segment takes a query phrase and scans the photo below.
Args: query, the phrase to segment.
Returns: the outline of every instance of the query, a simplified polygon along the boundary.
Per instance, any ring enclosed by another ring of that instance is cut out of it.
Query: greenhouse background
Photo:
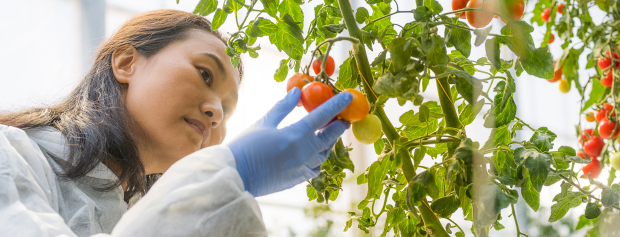
[[[39,105],[51,105],[67,94],[76,86],[90,66],[97,46],[112,35],[123,23],[136,14],[157,9],[175,9],[192,12],[199,0],[164,0],[22,0],[18,1],[0,0],[0,71],[0,112],[8,110]],[[257,198],[270,236],[379,236],[383,229],[381,218],[371,233],[366,235],[356,227],[355,221],[350,231],[343,232],[344,224],[349,218],[348,211],[358,211],[355,205],[366,196],[366,185],[356,185],[356,179],[377,157],[373,145],[364,145],[354,140],[351,131],[347,131],[343,137],[344,144],[352,146],[351,158],[357,168],[353,174],[347,171],[347,178],[338,200],[326,205],[307,200],[305,183],[285,191]],[[567,94],[559,92],[557,85],[525,74],[515,80],[517,85],[516,101],[518,106],[517,116],[535,127],[546,126],[558,135],[555,144],[556,149],[562,145],[577,147],[575,127],[579,120],[580,96],[574,88]],[[287,56],[270,45],[266,38],[260,38],[256,43],[261,45],[260,56],[257,60],[243,55],[246,75],[240,88],[240,96],[237,111],[228,123],[228,133],[224,143],[229,141],[262,116],[274,104],[286,94],[286,84],[277,82],[272,78],[281,60]],[[543,188],[540,211],[536,213],[528,209],[521,198],[517,205],[517,215],[521,230],[531,236],[541,236],[543,230],[553,230],[559,236],[583,236],[584,229],[570,234],[586,204],[574,209],[563,219],[548,226],[549,207],[553,204],[550,197],[560,189],[558,184]],[[411,102],[400,107],[396,101],[389,100],[385,108],[388,116],[395,126],[399,126],[398,115],[409,110],[418,110]],[[516,230],[509,209],[504,209],[502,213],[504,229],[497,231],[491,229],[491,236],[515,236]],[[491,131],[483,128],[481,119],[466,127],[468,136],[474,140],[485,141]],[[337,44],[332,53],[337,65],[347,58],[350,44],[343,41]],[[280,126],[285,126],[295,122],[308,113],[302,108],[296,108]],[[466,236],[472,236],[468,230],[472,223],[464,221],[459,210],[451,218],[465,229]],[[536,45],[540,45],[544,36],[544,29],[536,26],[533,35]],[[225,34],[236,29],[231,20],[218,29]],[[472,46],[472,59],[486,56],[483,49]],[[392,17],[394,22],[409,21],[412,15],[400,14]],[[437,94],[432,86],[423,95],[428,99],[437,100]],[[535,2],[529,1],[523,18],[527,21],[532,15],[531,10]],[[562,51],[559,43],[549,45],[553,55],[560,55]],[[592,69],[580,72],[582,83],[595,73]],[[399,9],[412,9],[415,1],[402,1]],[[303,12],[311,12],[318,0],[303,6]],[[493,33],[498,31],[504,23],[493,19]],[[445,11],[450,11],[451,1],[439,0]],[[604,19],[596,19],[598,8],[591,8],[592,16],[597,24]],[[522,139],[531,136],[531,131],[524,131],[519,135]],[[369,51],[369,57],[374,58],[380,51]],[[354,10],[361,6],[357,1],[351,1]],[[301,61],[304,65],[309,63],[308,53]],[[511,59],[513,55],[501,55],[505,59]],[[604,180],[608,175],[604,172],[599,179]],[[308,16],[304,25],[308,25],[310,20]]]

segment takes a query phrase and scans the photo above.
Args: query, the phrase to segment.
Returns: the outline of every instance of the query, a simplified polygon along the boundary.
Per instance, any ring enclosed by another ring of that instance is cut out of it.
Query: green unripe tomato
[[[353,133],[357,140],[362,143],[367,144],[372,144],[378,140],[382,135],[382,127],[380,119],[374,114],[370,114],[363,119],[357,122],[352,123],[352,127]]]
[[[620,170],[620,152],[615,152],[610,158],[610,162],[611,166],[617,170]]]

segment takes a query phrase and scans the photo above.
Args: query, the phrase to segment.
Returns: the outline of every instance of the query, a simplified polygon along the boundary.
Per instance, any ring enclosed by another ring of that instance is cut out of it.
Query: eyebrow
[[[203,53],[199,55],[207,56],[213,60],[214,61],[215,61],[221,74],[227,74],[227,72],[221,60],[215,54],[209,53]],[[222,80],[226,80],[226,77],[222,77],[221,76]]]

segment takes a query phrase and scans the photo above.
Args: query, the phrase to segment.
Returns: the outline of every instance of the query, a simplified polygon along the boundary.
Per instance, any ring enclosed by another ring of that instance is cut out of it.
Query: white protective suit
[[[58,170],[67,163],[68,148],[63,134],[52,126],[30,129],[21,129],[0,124],[0,237],[29,236],[154,236],[267,236],[261,213],[257,203],[253,196],[244,190],[242,179],[236,169],[234,158],[230,150],[225,146],[214,146],[199,150],[183,158],[170,167],[152,187],[147,194],[128,210],[128,206],[123,200],[123,189],[119,187],[109,192],[100,192],[93,189],[93,185],[110,183],[118,178],[102,163],[84,177],[76,181],[65,181],[56,176],[53,170]]]

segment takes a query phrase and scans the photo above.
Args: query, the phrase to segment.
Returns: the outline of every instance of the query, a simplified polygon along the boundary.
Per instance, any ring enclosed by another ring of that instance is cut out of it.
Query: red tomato
[[[598,124],[603,118],[607,118],[608,116],[609,111],[613,111],[614,110],[613,105],[606,103],[605,104],[604,102],[603,107],[601,110],[597,111],[595,118]],[[615,117],[615,111],[612,116],[613,117]]]
[[[584,177],[588,177],[588,173],[590,178],[598,178],[599,174],[600,175],[602,168],[600,165],[600,163],[596,157],[592,157],[592,159],[591,163],[588,164],[583,167],[583,169]]]
[[[551,9],[550,8],[546,8],[541,14],[541,16],[544,22],[548,22],[549,21]]]
[[[550,44],[554,42],[555,38],[556,37],[552,34],[551,33],[550,38],[548,42]]]
[[[593,133],[593,129],[586,129],[582,132],[580,142],[582,145],[587,141],[594,135]]]
[[[525,5],[524,0],[498,0],[500,1],[496,2],[497,7],[495,11],[496,12],[501,13],[501,15],[505,15],[510,16],[511,21],[518,21],[522,17],[524,10]],[[500,19],[505,23],[507,23],[505,19],[501,18]]]
[[[613,61],[615,61],[615,68],[620,68],[620,59],[616,52],[613,52],[614,57]],[[607,51],[606,53],[607,57],[605,58],[609,58],[609,65],[611,65],[612,61],[610,53],[610,51]]]
[[[548,81],[554,83],[552,82],[556,82],[560,80],[561,80],[562,76],[562,68],[564,67],[560,66],[559,68],[556,67],[557,61],[554,61],[554,67],[556,70],[554,72],[554,78],[552,79],[547,79]]]
[[[562,14],[563,13],[563,9],[565,5],[566,4],[560,4],[558,7],[558,13]]]
[[[581,152],[578,152],[577,155],[578,156],[583,159],[585,159],[584,156],[585,155]]]
[[[311,76],[301,73],[296,73],[290,78],[289,79],[287,83],[287,92],[291,90],[293,87],[297,87],[301,90],[307,83],[314,81],[314,78]]]
[[[356,122],[361,120],[365,118],[368,114],[370,110],[369,102],[365,96],[360,92],[354,89],[346,89],[341,92],[348,92],[352,94],[353,98],[351,102],[339,115],[345,120],[352,122]]]
[[[611,58],[607,57],[602,57],[598,59],[597,63],[599,67],[599,68],[603,70],[609,68],[607,67],[611,66],[612,61]]]
[[[320,105],[335,95],[331,87],[323,83],[317,81],[313,81],[305,86],[302,91],[301,98],[301,102],[305,109],[309,112],[313,110]]]
[[[612,69],[608,69],[606,72],[606,76],[605,74],[601,79],[600,83],[607,87],[611,87],[613,83],[613,76]]]
[[[598,129],[600,137],[606,139],[610,138],[611,136],[615,137],[616,136],[620,133],[620,126],[618,126],[618,123],[609,121],[607,118],[603,118],[600,122]]]
[[[596,136],[592,136],[588,141],[584,143],[584,151],[586,155],[593,157],[599,157],[602,150],[605,144],[603,140],[600,137]]]
[[[462,9],[466,7],[469,1],[470,0],[453,0],[452,3],[452,10],[455,11]],[[461,13],[455,13],[455,15],[459,15],[460,14],[460,18],[462,19],[466,19],[466,14],[465,12],[461,12]]]
[[[481,28],[485,27],[492,21],[494,14],[490,13],[494,11],[494,6],[493,2],[489,1],[479,0],[470,0],[466,7],[471,8],[482,8],[488,12],[476,10],[466,12],[466,17],[470,25],[476,28]]]
[[[329,77],[330,76],[333,74],[335,68],[335,64],[333,59],[332,57],[328,55],[327,60],[325,67],[325,71]],[[318,75],[321,71],[321,65],[322,63],[321,59],[317,58],[313,63],[312,67],[313,67],[314,72]]]

